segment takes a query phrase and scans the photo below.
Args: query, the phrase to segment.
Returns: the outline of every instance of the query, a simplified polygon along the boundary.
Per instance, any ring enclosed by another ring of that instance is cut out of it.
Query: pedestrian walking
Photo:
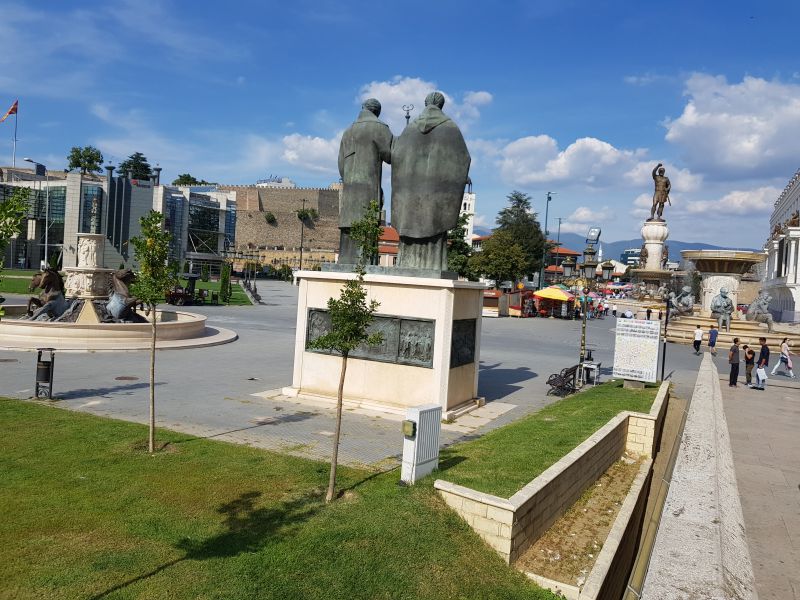
[[[737,387],[740,362],[739,339],[740,338],[736,337],[733,340],[733,344],[729,351],[728,361],[730,365],[729,386],[732,387]]]
[[[649,321],[651,317],[652,311],[652,310],[649,306],[646,310],[646,319]]]
[[[711,325],[708,342],[709,349],[712,355],[716,357],[716,344],[719,331],[718,330],[715,325]]]
[[[618,309],[616,304],[615,302],[612,306],[612,315],[613,317],[617,317],[617,311]]]
[[[704,333],[700,325],[698,324],[694,332],[694,340],[693,345],[696,355],[700,355],[700,348]]]
[[[764,391],[767,379],[768,379],[766,369],[769,363],[769,358],[770,352],[766,342],[766,337],[760,337],[759,341],[761,345],[760,351],[756,366],[756,384],[753,389]]]
[[[744,351],[744,359],[746,371],[746,384],[748,387],[752,387],[752,373],[754,368],[755,362],[755,353],[752,348],[745,344],[742,348]]]
[[[776,364],[771,373],[774,376],[780,366],[784,365],[788,372],[790,378],[794,379],[795,377],[793,370],[793,364],[790,356],[791,354],[789,350],[788,338],[783,338],[780,348],[780,355],[779,360]]]

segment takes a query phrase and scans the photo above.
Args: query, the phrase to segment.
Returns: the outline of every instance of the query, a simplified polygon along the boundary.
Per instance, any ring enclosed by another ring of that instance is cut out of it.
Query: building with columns
[[[798,267],[800,260],[800,168],[791,179],[775,203],[773,212],[770,219],[770,237],[764,247],[768,255],[765,267],[765,275],[763,289],[772,296],[770,309],[775,319],[782,322],[800,322],[800,273]]]

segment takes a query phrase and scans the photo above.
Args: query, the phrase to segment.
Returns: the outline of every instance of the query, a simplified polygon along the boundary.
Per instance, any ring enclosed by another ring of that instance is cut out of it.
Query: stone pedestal
[[[445,417],[449,411],[477,401],[482,302],[485,284],[439,279],[369,274],[364,277],[368,301],[375,300],[380,303],[371,329],[384,333],[384,342],[378,346],[361,348],[349,355],[343,398],[349,403],[401,413],[406,407],[432,403],[441,406]],[[327,331],[330,325],[327,309],[328,299],[339,295],[343,282],[356,276],[352,273],[302,271],[296,274],[299,284],[298,309],[292,386],[283,390],[283,394],[321,397],[336,402],[342,358],[326,352],[308,349],[308,342]]]
[[[78,259],[77,267],[66,267],[64,270],[66,274],[66,297],[76,297],[84,299],[107,299],[112,288],[112,274],[115,269],[105,269],[101,263],[104,252],[105,235],[99,234],[78,233],[77,253]]]
[[[664,244],[669,235],[669,231],[665,221],[646,221],[642,227],[641,232],[644,245],[647,251],[647,257],[643,264],[640,264],[640,268],[649,271],[662,271]]]
[[[641,260],[638,268],[632,270],[632,275],[635,282],[644,285],[646,292],[640,293],[655,299],[660,297],[659,290],[663,290],[668,284],[672,277],[672,272],[666,270],[662,267],[667,257],[664,254],[665,242],[669,235],[669,231],[665,221],[661,220],[648,220],[642,226],[641,233],[646,256]]]

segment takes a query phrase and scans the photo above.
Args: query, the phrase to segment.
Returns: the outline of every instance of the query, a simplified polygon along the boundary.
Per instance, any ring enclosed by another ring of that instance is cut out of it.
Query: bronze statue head
[[[362,103],[362,108],[371,112],[376,116],[380,116],[381,110],[381,104],[377,99],[373,98],[369,98]]]
[[[434,105],[441,109],[443,108],[445,101],[444,95],[441,92],[435,91],[428,94],[425,99],[425,106]]]
[[[665,169],[664,167],[660,167],[657,172],[658,172],[658,175],[663,176],[665,173]]]
[[[128,268],[117,270],[114,274],[114,278],[128,285],[134,281],[136,276],[132,269]]]

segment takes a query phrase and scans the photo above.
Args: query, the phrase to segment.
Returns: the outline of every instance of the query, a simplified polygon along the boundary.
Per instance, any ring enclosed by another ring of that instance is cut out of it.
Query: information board
[[[657,378],[658,359],[661,321],[654,321],[622,318],[617,320],[613,369],[613,377],[648,382],[655,382]]]

